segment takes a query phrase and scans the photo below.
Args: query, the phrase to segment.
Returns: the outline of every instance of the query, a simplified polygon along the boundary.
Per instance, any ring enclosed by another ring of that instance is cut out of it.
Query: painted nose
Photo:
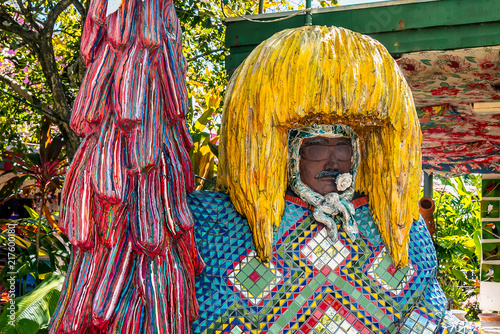
[[[327,170],[339,170],[340,168],[339,163],[338,165],[338,160],[336,159],[334,151],[333,150],[330,154],[328,161],[325,165],[324,169]]]

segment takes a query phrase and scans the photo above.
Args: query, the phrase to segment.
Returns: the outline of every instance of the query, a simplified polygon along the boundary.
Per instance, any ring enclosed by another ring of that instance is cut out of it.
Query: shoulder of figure
[[[228,195],[224,192],[212,191],[195,191],[187,195],[187,200],[190,207],[197,206],[201,205],[206,207],[212,205],[218,205],[226,203],[230,203],[230,199]]]
[[[196,191],[189,194],[187,200],[189,206],[193,215],[194,221],[203,220],[218,220],[218,216],[221,211],[234,211],[234,208],[231,202],[229,197],[226,193],[214,191]]]

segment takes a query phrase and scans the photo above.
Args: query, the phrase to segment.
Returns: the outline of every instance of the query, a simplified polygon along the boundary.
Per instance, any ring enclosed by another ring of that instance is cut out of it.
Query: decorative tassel
[[[107,36],[110,43],[116,50],[122,50],[127,45],[130,40],[134,38],[138,16],[139,0],[128,0],[123,2],[122,6],[115,12],[110,15],[106,20],[106,24]]]
[[[112,117],[109,117],[102,126],[99,140],[94,151],[93,165],[90,167],[92,184],[95,192],[100,198],[111,205],[115,205],[125,203],[127,199],[128,185],[128,179],[123,159],[122,146],[123,148],[121,134]]]
[[[132,251],[132,243],[127,233],[123,234],[119,242],[118,241],[110,252],[101,282],[100,282],[94,297],[93,306],[93,315],[92,317],[93,325],[103,330],[107,327],[109,322],[112,318],[114,312],[117,307],[126,296],[132,285],[132,277],[129,273],[134,270],[135,265],[134,261],[135,257]]]
[[[104,29],[103,29],[93,21],[91,15],[87,15],[84,28],[82,35],[80,47],[80,52],[82,56],[87,67],[94,61],[100,49],[101,43],[103,39],[104,33]]]
[[[118,63],[115,73],[115,78],[113,86],[113,99],[115,102],[115,113],[118,124],[125,129],[132,127],[141,122],[143,115],[143,109],[146,92],[149,70],[150,72],[149,54],[148,50],[141,47],[140,42],[132,43],[123,54],[121,59]]]
[[[91,3],[89,8],[88,15],[92,18],[94,22],[101,26],[104,26],[106,18],[107,2],[109,1],[105,0],[91,0]]]
[[[166,230],[160,181],[160,172],[157,168],[138,175],[138,183],[130,205],[129,213],[131,229],[131,234],[136,250],[149,256],[155,256],[161,253],[170,241]]]
[[[78,281],[73,290],[65,312],[63,317],[62,324],[64,332],[69,333],[77,333],[82,332],[82,328],[87,328],[91,326],[92,306],[92,301],[95,290],[100,280],[100,276],[103,268],[106,262],[108,250],[104,247],[100,246],[96,246],[91,250],[83,253],[81,263],[78,269]]]
[[[118,10],[106,17],[107,0],[92,0],[82,38],[81,52],[88,69],[74,104],[70,125],[75,132],[84,138],[68,171],[63,193],[63,203],[60,226],[75,247],[58,306],[50,324],[50,333],[126,333],[136,334],[157,333],[182,334],[191,332],[191,322],[197,318],[198,310],[195,296],[194,277],[203,268],[193,235],[193,218],[186,201],[187,192],[194,189],[194,177],[188,154],[192,144],[185,118],[188,108],[185,80],[186,62],[181,52],[182,42],[180,26],[171,0],[128,0],[123,2]]]
[[[97,58],[88,69],[85,75],[79,92],[74,102],[72,115],[70,121],[71,128],[80,136],[86,136],[90,133],[89,129],[95,128],[95,125],[89,125],[89,123],[94,124],[99,124],[102,120],[105,114],[105,107],[111,83],[111,79],[116,58],[116,54],[107,43],[101,50]]]
[[[66,234],[73,245],[85,249],[91,249],[94,245],[94,235],[92,217],[92,199],[93,193],[90,181],[90,173],[86,167],[93,164],[87,164],[91,157],[97,141],[94,135],[86,137],[78,149],[70,166],[66,175],[66,181],[63,188],[62,193],[60,221],[59,228]]]

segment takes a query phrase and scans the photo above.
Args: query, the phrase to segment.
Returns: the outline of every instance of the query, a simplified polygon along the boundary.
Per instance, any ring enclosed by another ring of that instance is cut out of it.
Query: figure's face
[[[350,138],[330,138],[317,136],[304,139],[300,149],[300,159],[299,163],[300,175],[301,181],[314,191],[322,195],[333,192],[337,192],[336,182],[336,176],[340,174],[351,172],[352,156],[352,146]]]

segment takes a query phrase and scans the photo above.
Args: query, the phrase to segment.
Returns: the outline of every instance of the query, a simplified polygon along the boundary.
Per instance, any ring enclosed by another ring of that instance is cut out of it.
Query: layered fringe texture
[[[284,208],[284,196],[287,185],[287,141],[289,129],[314,124],[345,124],[354,129],[360,139],[361,159],[356,178],[356,190],[363,192],[369,196],[371,210],[395,265],[400,268],[408,263],[408,250],[409,232],[413,221],[418,219],[418,193],[421,170],[421,132],[410,89],[392,57],[382,45],[369,37],[342,28],[313,26],[281,31],[259,45],[233,74],[227,91],[222,122],[218,187],[227,190],[234,205],[248,220],[257,252],[262,260],[268,260],[271,256],[273,237],[273,226],[279,225]]]
[[[82,38],[81,53],[87,65],[87,71],[74,104],[70,125],[83,139],[68,170],[62,195],[61,230],[68,235],[73,247],[71,262],[58,305],[50,324],[49,333],[191,333],[190,323],[199,317],[194,288],[194,278],[205,266],[198,258],[193,232],[193,219],[186,202],[186,194],[194,189],[194,176],[188,155],[192,142],[185,119],[187,109],[187,93],[185,83],[186,61],[181,52],[181,31],[172,0],[124,0],[119,9],[107,16],[107,0],[91,0]]]

